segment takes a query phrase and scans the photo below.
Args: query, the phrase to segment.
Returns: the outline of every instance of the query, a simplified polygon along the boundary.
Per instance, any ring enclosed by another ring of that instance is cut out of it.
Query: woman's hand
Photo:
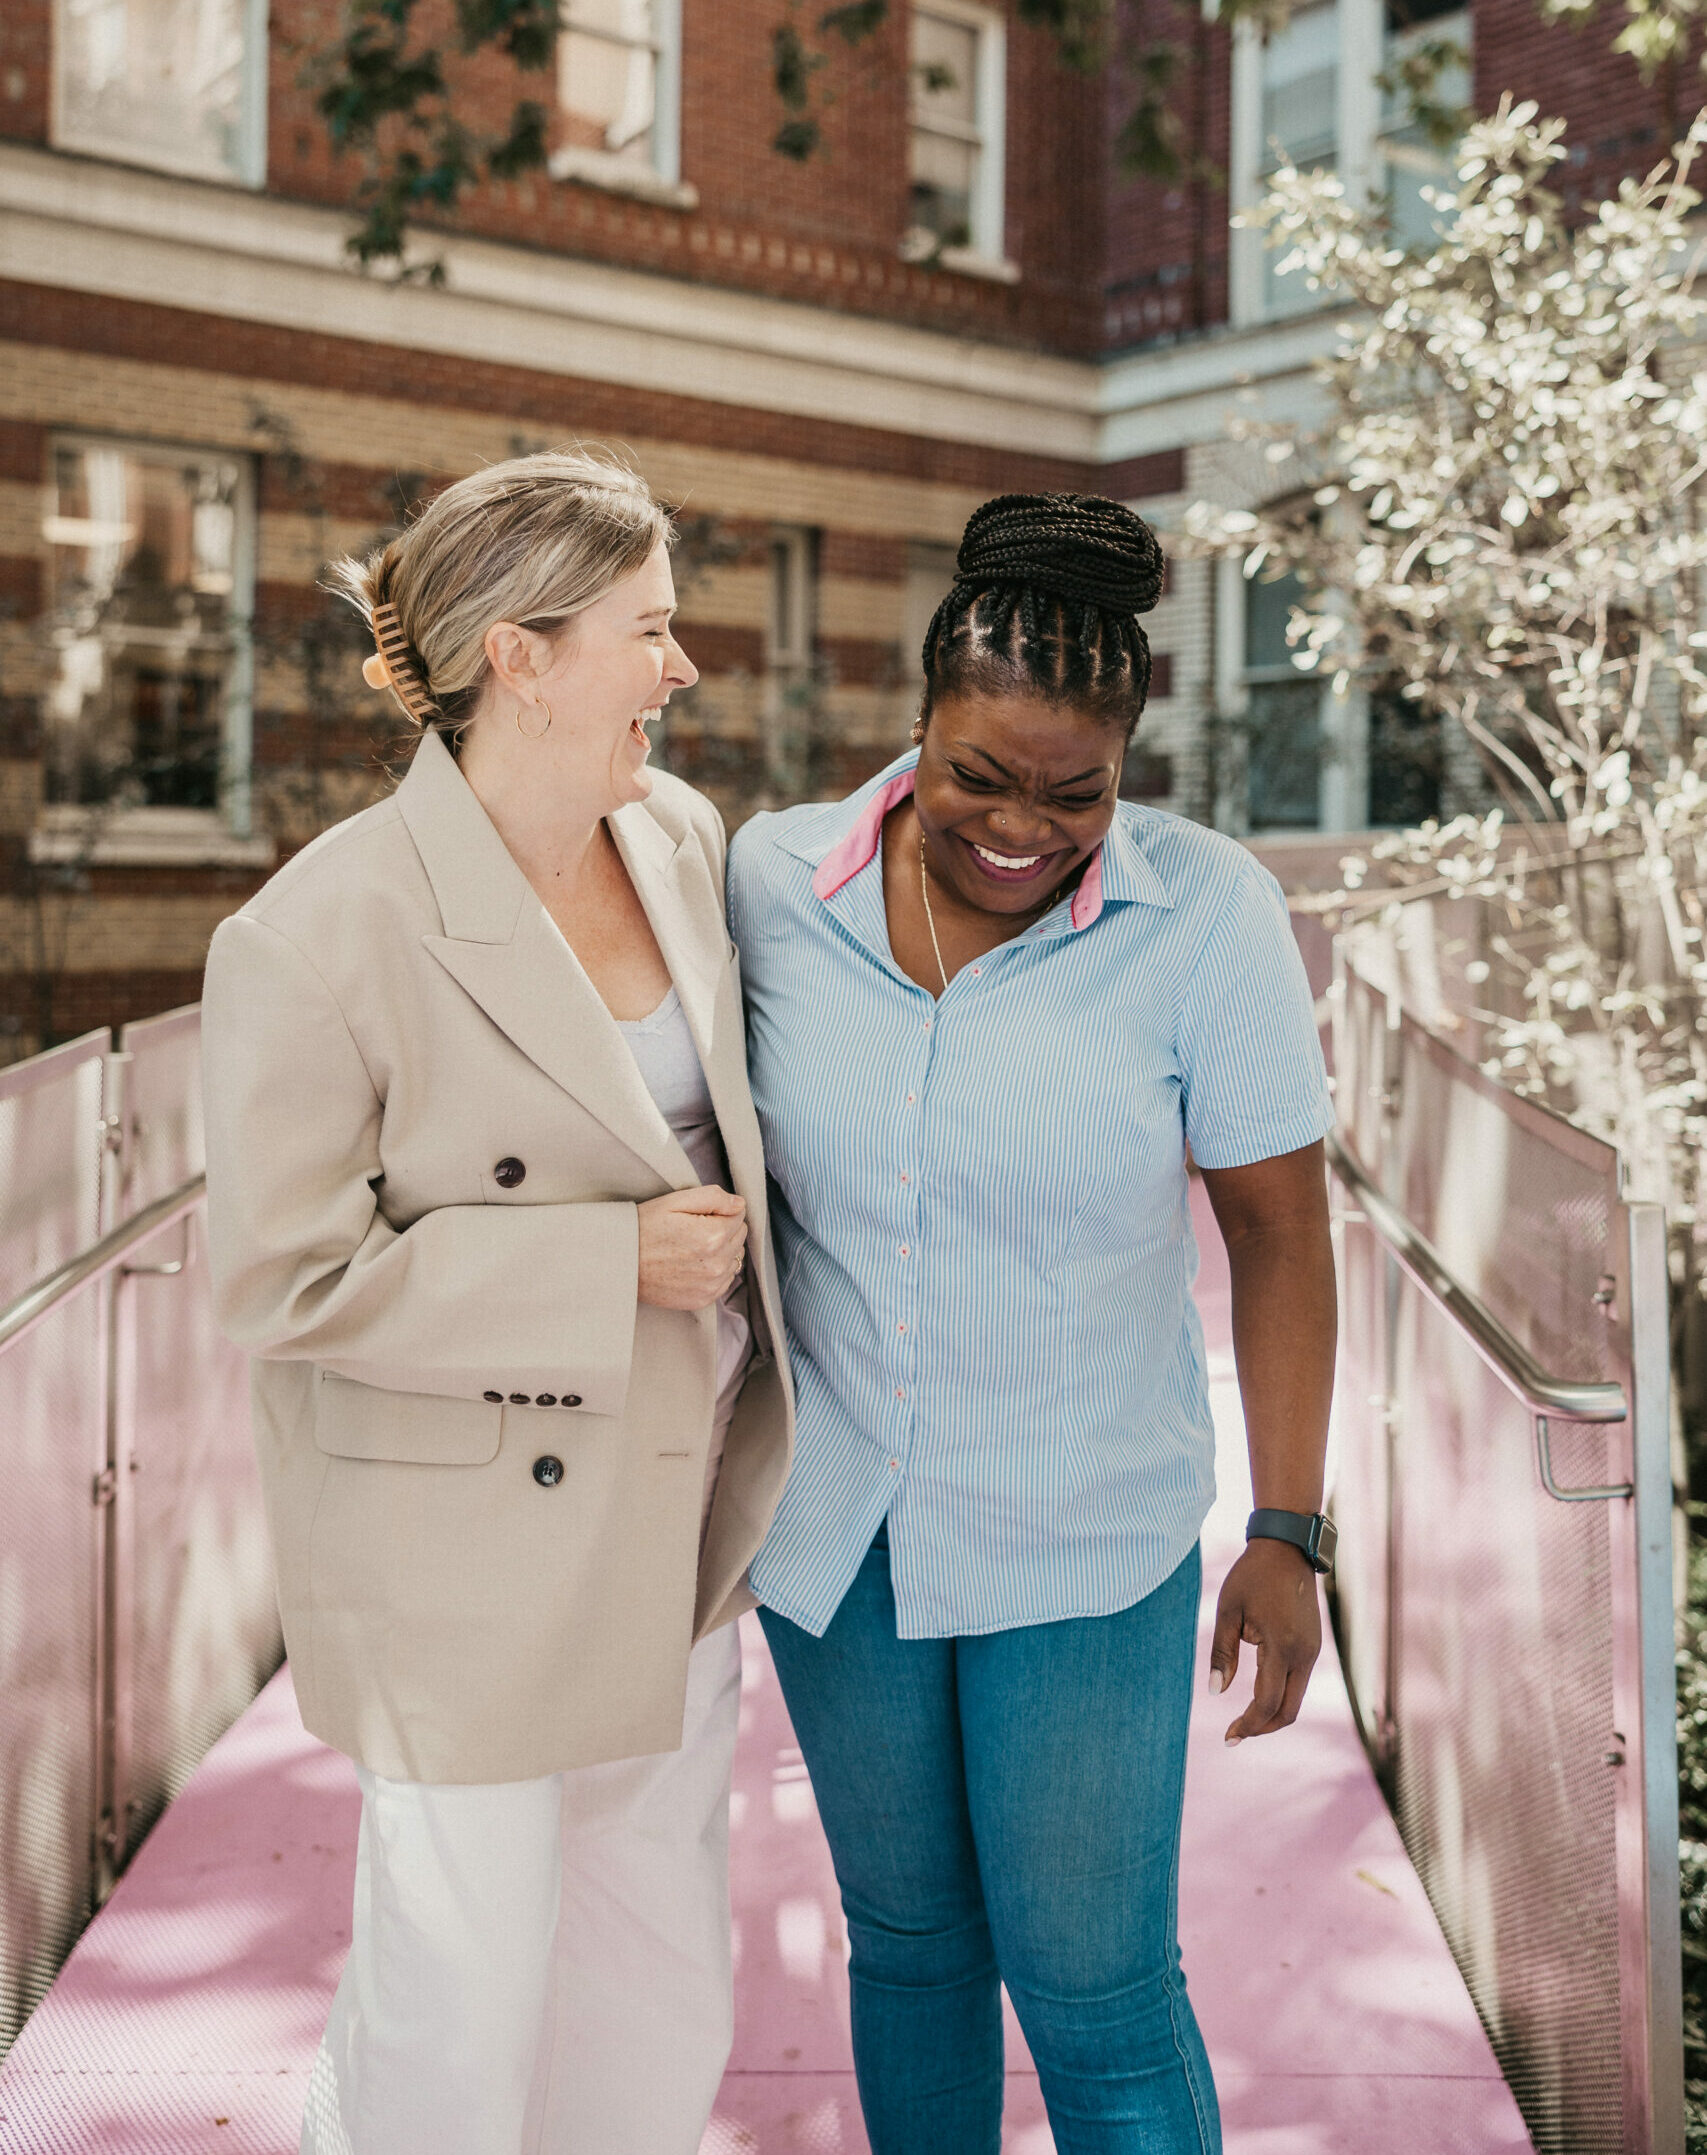
[[[1225,1691],[1236,1676],[1242,1641],[1256,1646],[1255,1690],[1251,1704],[1227,1730],[1224,1741],[1231,1744],[1290,1725],[1297,1716],[1321,1643],[1320,1607],[1315,1572],[1298,1548],[1281,1541],[1257,1537],[1228,1572],[1219,1597],[1211,1654],[1210,1690]]]
[[[695,1312],[714,1304],[734,1282],[743,1261],[747,1236],[745,1200],[716,1186],[673,1192],[639,1205],[639,1300],[652,1306]]]

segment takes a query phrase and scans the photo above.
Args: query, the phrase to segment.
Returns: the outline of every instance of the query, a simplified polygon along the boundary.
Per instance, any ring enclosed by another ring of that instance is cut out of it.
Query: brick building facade
[[[382,785],[387,716],[359,685],[360,638],[315,582],[328,556],[371,541],[445,478],[523,447],[583,438],[620,443],[683,512],[684,637],[704,680],[671,710],[661,753],[736,816],[758,799],[844,788],[905,738],[919,638],[970,508],[1009,487],[1097,489],[1170,521],[1193,493],[1260,500],[1266,473],[1225,435],[1236,400],[1299,412],[1332,320],[1281,287],[1228,212],[1258,192],[1270,142],[1333,159],[1356,184],[1412,186],[1428,161],[1374,85],[1397,40],[1446,27],[1469,48],[1476,104],[1516,88],[1572,123],[1571,183],[1593,192],[1658,154],[1667,115],[1599,30],[1542,29],[1531,1],[1321,0],[1267,40],[1165,0],[1132,0],[1135,28],[1181,47],[1173,95],[1192,161],[1177,184],[1126,178],[1117,146],[1131,85],[1064,69],[1049,38],[991,0],[898,0],[878,41],[835,65],[820,156],[801,166],[777,156],[769,53],[778,0],[566,0],[548,173],[474,191],[441,235],[442,284],[357,275],[344,254],[355,168],[330,156],[304,70],[338,26],[337,1],[12,0],[0,16],[0,848],[0,1054],[193,997],[208,933],[296,842]],[[1152,623],[1157,693],[1127,774],[1129,789],[1236,829],[1340,830],[1411,810],[1369,756],[1366,713],[1333,708],[1273,664],[1274,608],[1221,571],[1182,562]],[[516,81],[479,62],[467,109],[501,121]]]

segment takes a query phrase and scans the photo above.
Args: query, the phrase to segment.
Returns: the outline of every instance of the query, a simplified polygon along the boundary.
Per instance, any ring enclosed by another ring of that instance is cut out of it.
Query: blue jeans
[[[1220,2155],[1220,2126],[1209,2064],[1186,1992],[1175,1935],[1178,1850],[1201,1560],[1195,1550],[1158,1590],[1109,1617],[1065,1620],[966,1638],[898,1640],[886,1536],[881,1531],[822,1640],[767,1609],[760,1613],[830,1844],[850,1930],[853,2049],[872,2155],[999,2155],[1004,2067],[999,1985],[1005,1982],[1037,2067],[1058,2155]]]

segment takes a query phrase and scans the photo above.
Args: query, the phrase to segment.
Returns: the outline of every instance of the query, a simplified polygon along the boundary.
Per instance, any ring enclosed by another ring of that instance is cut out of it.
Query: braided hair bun
[[[966,525],[957,558],[957,582],[982,589],[1004,584],[1022,585],[1082,606],[1088,604],[1115,615],[1137,615],[1154,609],[1161,592],[1164,565],[1161,547],[1153,530],[1135,513],[1115,501],[1093,496],[1010,494],[992,498],[975,511]]]
[[[920,721],[927,723],[935,700],[957,694],[1023,694],[1082,710],[1131,734],[1148,696],[1152,669],[1150,646],[1137,617],[1155,606],[1161,593],[1165,559],[1155,533],[1135,512],[1108,498],[1063,494],[1006,494],[985,502],[968,520],[959,549],[955,581],[930,622],[922,652],[925,682]]]

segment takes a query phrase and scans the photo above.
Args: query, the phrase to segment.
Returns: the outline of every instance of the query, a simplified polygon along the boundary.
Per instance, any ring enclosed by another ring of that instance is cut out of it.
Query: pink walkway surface
[[[1365,1762],[1331,1644],[1294,1730],[1227,1751],[1220,1734],[1248,1696],[1248,1677],[1227,1699],[1200,1698],[1188,1773],[1180,1913],[1186,1969],[1219,2086],[1229,2155],[1512,2155],[1532,2146]],[[312,2055],[345,1949],[357,1805],[349,1766],[304,1735],[285,1673],[216,1747],[147,1842],[0,2071],[0,2155],[291,2155]],[[749,1617],[733,1827],[738,1999],[736,2048],[701,2155],[866,2155],[848,2047],[844,1926],[811,1795],[757,1624]],[[1249,1496],[1228,1340],[1224,1260],[1207,1219],[1199,1296],[1212,1355],[1222,1494],[1205,1532],[1204,1668],[1216,1585],[1240,1545]],[[1005,2155],[1049,2155],[1053,2146],[1031,2063],[1011,2019]]]

